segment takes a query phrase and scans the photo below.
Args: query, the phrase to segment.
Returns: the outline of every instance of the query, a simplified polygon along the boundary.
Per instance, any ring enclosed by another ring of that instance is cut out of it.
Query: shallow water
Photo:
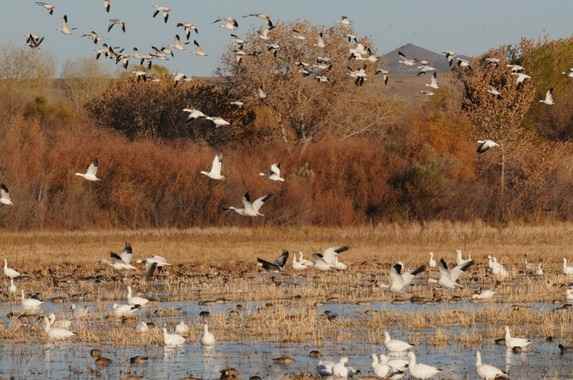
[[[206,379],[218,379],[220,369],[236,367],[245,379],[256,374],[265,379],[279,379],[286,374],[307,373],[314,374],[318,360],[308,357],[309,350],[319,349],[323,359],[336,360],[342,355],[350,357],[350,365],[361,370],[364,375],[370,373],[371,352],[383,353],[383,348],[377,345],[355,342],[339,343],[327,342],[319,347],[306,344],[280,344],[256,342],[220,342],[212,350],[204,350],[196,342],[175,350],[167,350],[160,346],[126,347],[98,346],[72,343],[55,345],[0,343],[0,377],[23,379],[77,379],[90,378],[117,379],[130,371],[147,379],[181,379],[191,374]],[[540,340],[536,342],[532,352],[520,354],[506,354],[505,347],[491,344],[481,347],[484,361],[510,371],[512,379],[573,379],[573,354],[560,356],[555,343],[547,343]],[[511,304],[474,303],[466,302],[431,304],[401,303],[374,303],[361,305],[353,304],[319,304],[315,311],[320,314],[327,310],[346,318],[362,318],[366,312],[375,310],[402,313],[428,312],[448,309],[475,310],[486,307],[510,308]],[[442,379],[477,379],[475,372],[475,350],[457,346],[444,349],[423,345],[416,348],[419,361],[442,368],[446,371]],[[177,316],[157,317],[147,314],[145,319],[160,323],[198,316],[200,311],[209,311],[212,315],[228,313],[240,304],[242,313],[250,313],[263,306],[265,302],[238,302],[202,304],[195,302],[163,302],[156,308],[177,310]],[[89,351],[95,347],[102,349],[105,356],[114,360],[110,367],[96,372]],[[46,303],[43,311],[69,315],[70,305]],[[272,358],[286,354],[296,359],[295,363],[289,366],[274,364]],[[131,367],[128,359],[135,355],[149,355],[149,361],[144,365]],[[18,305],[0,304],[0,317],[5,320],[8,312],[17,310]],[[554,304],[528,304],[532,308],[538,310],[549,310],[555,308]],[[397,338],[403,337],[400,331],[388,327]],[[95,310],[95,304],[81,304]],[[107,311],[111,304],[106,306]]]

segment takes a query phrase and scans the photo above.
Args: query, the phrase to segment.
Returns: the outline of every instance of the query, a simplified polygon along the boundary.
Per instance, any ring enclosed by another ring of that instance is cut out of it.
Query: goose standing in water
[[[239,208],[231,206],[223,209],[229,211],[233,211],[238,214],[242,216],[256,217],[257,216],[264,216],[264,214],[260,213],[260,210],[268,199],[272,196],[272,194],[268,194],[251,201],[249,193],[248,192],[244,194],[242,199],[244,208]]]
[[[75,335],[74,333],[66,329],[62,328],[52,328],[49,320],[48,317],[44,317],[44,329],[48,336],[49,340],[61,340],[69,338]]]
[[[210,331],[209,333],[208,325],[206,322],[203,327],[203,333],[200,341],[203,346],[211,346],[215,345],[215,337]]]
[[[568,263],[566,258],[563,258],[563,274],[568,275],[573,275],[573,266],[568,266]]]
[[[137,305],[142,307],[149,303],[149,300],[145,298],[136,296],[132,296],[132,291],[131,286],[128,286],[127,289],[128,293],[127,294],[127,300],[128,304],[133,306]]]
[[[404,341],[395,339],[392,339],[388,331],[384,331],[384,344],[386,348],[388,351],[398,353],[405,352],[413,348],[413,345],[410,344]]]
[[[431,366],[424,364],[417,363],[416,356],[414,352],[409,352],[408,354],[409,364],[408,368],[410,373],[413,378],[418,379],[427,379],[431,378],[441,372],[441,369]]]
[[[163,328],[163,334],[164,342],[165,346],[170,347],[174,347],[181,346],[185,344],[185,338],[182,336],[178,334],[170,334],[168,333],[166,328]]]
[[[34,314],[38,314],[41,310],[41,305],[44,303],[38,299],[33,297],[29,298],[25,297],[24,291],[22,288],[21,293],[21,304],[24,311],[24,312]]]
[[[222,172],[222,155],[218,154],[216,154],[212,162],[211,168],[209,172],[203,171],[200,173],[214,180],[223,180],[226,178],[221,174]]]
[[[476,370],[479,377],[484,380],[492,380],[509,379],[509,376],[503,371],[491,365],[483,364],[480,351],[476,351]]]
[[[505,326],[505,344],[507,348],[512,350],[517,348],[518,349],[524,349],[528,347],[531,343],[530,339],[512,337],[510,333],[510,330],[508,326]]]
[[[425,264],[412,271],[405,272],[405,266],[401,263],[396,263],[391,267],[390,272],[390,281],[391,279],[390,291],[395,292],[402,292],[405,288],[409,287],[416,276],[417,275],[425,271]]]
[[[7,259],[4,259],[4,269],[3,271],[5,276],[6,276],[12,280],[17,278],[21,276],[21,274],[17,271],[9,267],[8,268]]]
[[[94,182],[96,181],[100,181],[101,179],[97,177],[97,173],[99,165],[99,161],[96,159],[91,162],[86,171],[86,173],[75,173],[76,176],[80,176],[86,180]]]
[[[385,379],[389,378],[392,379],[397,379],[396,375],[402,375],[405,373],[402,371],[396,371],[388,364],[387,359],[383,363],[375,352],[372,356],[372,361],[371,365],[373,369],[374,373],[378,378]]]
[[[272,181],[283,182],[285,181],[285,179],[281,177],[280,163],[273,163],[270,168],[270,170],[266,173],[263,172],[259,173],[260,176],[265,177]]]

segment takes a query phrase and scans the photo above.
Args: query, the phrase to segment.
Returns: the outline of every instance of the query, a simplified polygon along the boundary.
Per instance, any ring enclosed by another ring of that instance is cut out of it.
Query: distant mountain
[[[409,67],[399,63],[400,58],[398,54],[399,50],[409,58],[415,58],[419,60],[428,60],[432,66],[436,68],[438,72],[445,72],[449,71],[449,68],[447,60],[443,54],[440,54],[424,48],[408,43],[382,56],[382,66],[394,74],[417,73],[417,67]]]

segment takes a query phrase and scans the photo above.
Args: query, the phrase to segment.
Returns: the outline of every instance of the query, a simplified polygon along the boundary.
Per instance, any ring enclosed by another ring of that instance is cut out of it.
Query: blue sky
[[[457,0],[356,0],[352,1],[328,0],[113,0],[111,16],[126,20],[128,24],[128,32],[125,36],[116,30],[106,34],[109,16],[104,12],[103,0],[52,0],[57,8],[54,16],[50,16],[31,0],[3,0],[3,10],[0,14],[0,41],[24,46],[25,34],[29,32],[47,36],[42,49],[54,55],[60,65],[68,59],[88,56],[96,52],[92,43],[79,37],[84,32],[96,30],[116,46],[133,47],[148,50],[151,46],[170,43],[177,32],[175,25],[177,21],[190,21],[200,26],[198,39],[209,55],[208,57],[197,57],[188,52],[181,53],[168,65],[172,70],[193,75],[209,75],[217,68],[221,53],[228,42],[228,34],[210,23],[219,16],[239,16],[253,12],[261,12],[272,15],[274,19],[287,20],[306,19],[319,24],[333,24],[342,14],[350,17],[357,32],[375,40],[379,52],[386,52],[408,42],[436,51],[452,50],[469,55],[475,55],[498,45],[517,42],[522,36],[539,37],[546,34],[552,37],[571,36],[573,29],[573,0],[481,0],[477,1]],[[154,3],[172,6],[173,14],[167,25],[152,17]],[[62,35],[57,29],[63,13],[69,14],[71,25],[79,27],[73,36]],[[262,24],[256,19],[239,19],[240,35]]]

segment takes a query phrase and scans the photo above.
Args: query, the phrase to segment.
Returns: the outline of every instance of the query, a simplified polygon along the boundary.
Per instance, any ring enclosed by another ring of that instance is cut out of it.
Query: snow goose
[[[214,180],[223,180],[226,178],[221,174],[222,170],[222,155],[220,154],[216,154],[212,162],[211,168],[209,172],[203,171],[200,173]]]
[[[492,86],[489,86],[488,90],[486,91],[490,94],[493,95],[498,98],[501,97],[501,92],[499,90]]]
[[[333,368],[335,365],[335,363],[331,361],[319,361],[317,367],[317,371],[319,375],[325,377],[329,376],[333,376]]]
[[[467,259],[462,258],[464,257],[463,256],[462,250],[458,249],[456,251],[456,264],[459,265],[460,265],[473,261],[469,255]]]
[[[96,45],[100,42],[100,38],[97,32],[93,31],[91,31],[91,32],[83,34],[81,37],[90,39]]]
[[[563,274],[568,275],[573,275],[573,266],[569,266],[566,258],[563,258],[563,267],[562,265],[563,270]]]
[[[260,99],[265,99],[269,96],[268,95],[264,89],[260,87],[257,90],[257,97]]]
[[[524,349],[528,347],[531,343],[530,339],[512,337],[510,333],[510,330],[508,326],[505,326],[505,344],[507,348],[512,350],[516,348],[520,349]]]
[[[175,332],[180,335],[186,335],[188,334],[190,329],[189,328],[187,324],[183,321],[181,321],[176,325],[175,329]]]
[[[175,38],[175,42],[170,46],[177,50],[181,51],[185,50],[187,46],[190,42],[188,41],[183,41],[179,35],[180,34],[176,34]],[[198,45],[198,44],[195,40],[196,45]]]
[[[499,262],[498,262],[496,257],[492,257],[491,268],[491,272],[499,279],[504,279],[508,277],[509,273],[503,265]]]
[[[458,58],[457,63],[458,67],[462,69],[466,69],[471,71],[472,69],[470,62],[464,59]]]
[[[518,73],[524,71],[525,69],[523,66],[514,64],[507,64],[507,66],[513,74],[514,73]]]
[[[428,65],[426,64],[424,64],[417,67],[418,71],[417,76],[420,76],[430,72],[436,72],[436,68]]]
[[[195,48],[195,54],[198,56],[207,56],[206,52],[205,51],[196,40],[193,41]]]
[[[481,291],[477,293],[472,295],[472,299],[477,300],[487,300],[492,299],[496,292],[494,290],[488,289],[484,289],[486,290],[481,290]]]
[[[60,32],[66,35],[70,35],[73,33],[71,32],[78,29],[75,27],[71,27],[69,24],[67,15],[64,15],[62,18],[62,23],[60,27]]]
[[[189,40],[191,36],[192,33],[199,34],[199,30],[197,26],[192,23],[190,23],[180,22],[176,24],[177,28],[183,28],[183,29],[186,34],[186,39]]]
[[[528,75],[523,73],[513,72],[515,73],[511,73],[516,76],[516,84],[518,87],[522,85],[527,80],[531,79],[531,76]]]
[[[132,296],[132,291],[131,286],[127,286],[127,302],[128,304],[133,306],[135,305],[143,307],[144,306],[149,303],[149,300],[145,298],[136,296]]]
[[[408,58],[405,54],[400,51],[398,53],[399,57],[399,63],[410,67],[414,66],[417,64],[417,60],[414,58]]]
[[[104,0],[104,8],[106,12],[106,13],[110,13],[111,9],[111,0]]]
[[[244,106],[244,102],[240,101],[233,101],[228,104],[230,104],[235,106],[239,108],[243,108]]]
[[[325,261],[322,254],[320,253],[314,253],[313,256],[314,260],[313,263],[313,267],[318,270],[323,271],[328,271],[332,269],[333,269],[332,265]]]
[[[154,19],[160,12],[162,14],[164,21],[164,23],[167,23],[171,12],[171,8],[166,6],[164,6],[154,5],[155,10],[153,16]]]
[[[434,258],[434,253],[432,252],[429,253],[430,258],[428,262],[428,267],[431,268],[435,268],[437,266],[436,261]]]
[[[167,261],[164,257],[155,255],[142,260],[139,260],[135,263],[139,264],[143,263],[145,264],[146,276],[150,278],[155,270],[166,266],[170,266],[171,264],[167,262]]]
[[[147,323],[143,321],[140,321],[136,326],[135,330],[136,330],[137,333],[145,333],[149,331],[149,328]]]
[[[258,174],[263,177],[267,177],[269,180],[279,182],[283,182],[286,180],[285,179],[281,177],[280,163],[273,163],[270,167],[270,169],[267,173],[261,172]]]
[[[59,328],[68,329],[71,327],[72,322],[68,320],[63,319],[59,320],[56,320],[56,317],[54,313],[50,313],[48,317],[50,324],[51,327]]]
[[[239,26],[238,22],[235,18],[231,17],[226,17],[222,18],[219,18],[214,21],[213,20],[213,24],[218,23],[220,23],[220,27],[224,29],[226,29],[232,31],[236,30]]]
[[[24,291],[22,288],[21,293],[21,304],[24,311],[25,312],[34,314],[39,312],[43,303],[44,302],[34,297],[28,298],[25,297]]]
[[[554,105],[553,90],[553,88],[550,88],[546,93],[544,98],[538,101],[541,103],[548,105]]]
[[[55,5],[42,1],[37,1],[36,4],[42,7],[47,11],[49,15],[53,15],[54,12],[56,7],[55,6]]]
[[[257,258],[257,266],[262,267],[265,271],[274,272],[281,272],[284,268],[289,256],[289,251],[283,250],[281,254],[274,262],[270,262],[261,258]]]
[[[306,41],[307,38],[302,31],[300,31],[297,29],[292,29],[292,35],[294,39],[301,41]]]
[[[339,23],[342,25],[346,27],[350,27],[351,26],[351,22],[349,18],[346,16],[341,16]]]
[[[562,75],[564,75],[570,78],[573,78],[573,68],[571,68],[566,72],[562,72]]]
[[[342,357],[332,368],[332,374],[335,378],[342,379],[346,379],[354,374],[355,370],[350,367],[347,366],[349,359],[346,357]]]
[[[242,216],[256,217],[257,216],[264,216],[264,214],[260,213],[260,210],[268,200],[271,198],[272,194],[267,194],[258,198],[253,201],[251,201],[249,193],[248,192],[244,194],[242,200],[243,204],[243,208],[239,208],[231,206],[223,209],[226,211],[233,211],[238,214]]]
[[[215,336],[209,331],[207,322],[205,323],[203,327],[203,333],[200,341],[203,346],[211,346],[215,345]]]
[[[252,13],[242,17],[245,18],[250,17],[254,17],[258,18],[263,21],[266,22],[268,29],[268,30],[272,30],[274,27],[271,17],[262,13]]]
[[[337,268],[337,263],[342,264],[337,260],[339,254],[347,251],[351,248],[348,246],[340,246],[336,247],[330,247],[326,249],[322,252],[322,257],[324,261],[325,261],[333,267],[337,269],[346,269],[346,267],[342,268]]]
[[[126,32],[127,23],[126,22],[116,18],[109,20],[109,25],[107,31],[110,32],[114,27],[114,26],[118,25],[121,29],[123,33],[127,33]]]
[[[439,285],[445,288],[450,289],[454,289],[457,287],[463,287],[457,283],[458,278],[468,269],[475,263],[471,260],[468,262],[464,262],[458,265],[451,269],[448,269],[448,266],[444,259],[440,259],[439,266],[440,277],[438,281]]]
[[[5,276],[13,280],[21,276],[21,274],[17,271],[9,267],[8,268],[7,259],[4,259],[4,267],[3,271]]]
[[[164,342],[165,346],[170,347],[174,347],[181,346],[185,344],[185,338],[182,336],[178,334],[170,334],[168,333],[166,328],[163,328],[163,334]]]
[[[91,162],[86,171],[86,173],[75,173],[76,176],[80,176],[86,180],[94,182],[95,181],[100,181],[101,179],[97,177],[97,173],[99,165],[99,161],[96,159]]]
[[[398,353],[407,351],[413,348],[413,345],[410,344],[404,341],[399,340],[395,339],[392,339],[388,331],[384,331],[384,344],[387,350],[391,352]]]
[[[319,48],[325,48],[326,46],[325,39],[324,41],[324,36],[323,32],[319,32],[317,39],[317,41],[316,46]]]
[[[567,303],[568,302],[573,302],[573,288],[566,288],[565,293]]]
[[[427,83],[424,85],[427,87],[435,89],[439,89],[439,87],[437,78],[437,74],[435,71],[432,75],[431,80],[429,84]]]
[[[432,91],[420,90],[420,94],[424,95],[425,96],[433,96],[436,94]]]
[[[30,48],[34,49],[39,48],[45,39],[44,37],[41,37],[31,33],[29,33],[26,39],[26,43]]]
[[[72,314],[73,318],[85,318],[89,316],[89,310],[87,307],[81,306],[77,306],[76,304],[72,304],[70,307]]]
[[[207,118],[207,115],[202,112],[199,110],[192,108],[184,108],[182,111],[189,114],[188,115],[187,121],[193,120],[201,118]]]
[[[425,271],[425,265],[423,265],[414,270],[410,271],[405,271],[405,266],[401,263],[397,263],[391,266],[390,273],[390,280],[391,282],[390,291],[395,292],[402,292],[406,288],[411,285],[412,281],[414,280],[415,276]]]
[[[371,365],[376,376],[377,377],[383,379],[390,378],[394,378],[394,375],[399,375],[404,373],[401,371],[395,371],[387,362],[381,362],[377,354],[371,354],[372,360]]]
[[[352,70],[350,67],[349,70],[350,70],[349,75],[350,77],[355,79],[355,85],[361,87],[367,79],[367,77],[366,66],[357,70]]]
[[[408,361],[400,358],[391,358],[383,354],[379,354],[379,362],[382,364],[387,364],[392,368],[395,373],[391,378],[396,379],[404,377],[395,372],[399,372],[406,373],[408,366]]]
[[[50,340],[60,340],[69,338],[75,335],[74,333],[66,329],[62,328],[52,328],[49,320],[48,317],[44,317],[44,329],[48,336],[49,341]]]
[[[498,58],[487,57],[486,59],[485,57],[485,62],[491,65],[498,66],[501,62],[502,61]]]
[[[408,354],[409,364],[408,368],[412,377],[416,379],[428,379],[438,374],[441,370],[441,369],[431,366],[424,364],[417,363],[416,356],[414,352],[409,352]]]
[[[314,264],[312,261],[304,259],[303,257],[303,253],[302,252],[298,252],[298,258],[296,254],[293,255],[293,257],[292,266],[294,270],[298,270],[298,271],[307,269],[314,266]]]
[[[124,270],[135,270],[136,268],[129,263],[125,261],[124,260],[120,255],[114,252],[110,252],[110,255],[111,261],[105,260],[101,260],[105,263],[109,265],[115,270],[121,271]]]
[[[441,53],[446,57],[446,58],[450,67],[451,67],[456,58],[456,53],[452,51],[445,51]]]
[[[482,363],[482,360],[480,351],[476,351],[476,367],[477,373],[480,379],[488,380],[492,380],[509,379],[509,376],[503,371],[491,365],[486,364]]]
[[[14,283],[14,279],[12,278],[10,278],[10,284],[8,288],[8,293],[11,295],[15,295],[17,291],[17,289]]]
[[[481,154],[484,153],[493,148],[500,147],[500,145],[494,141],[489,139],[484,139],[486,140],[478,140],[477,143],[477,153]]]
[[[115,317],[122,318],[129,318],[134,316],[135,314],[141,307],[140,305],[118,304],[113,304],[112,307],[112,312]]]
[[[231,123],[224,119],[220,117],[207,117],[206,119],[214,123],[216,128],[223,126],[227,126],[231,125]]]

